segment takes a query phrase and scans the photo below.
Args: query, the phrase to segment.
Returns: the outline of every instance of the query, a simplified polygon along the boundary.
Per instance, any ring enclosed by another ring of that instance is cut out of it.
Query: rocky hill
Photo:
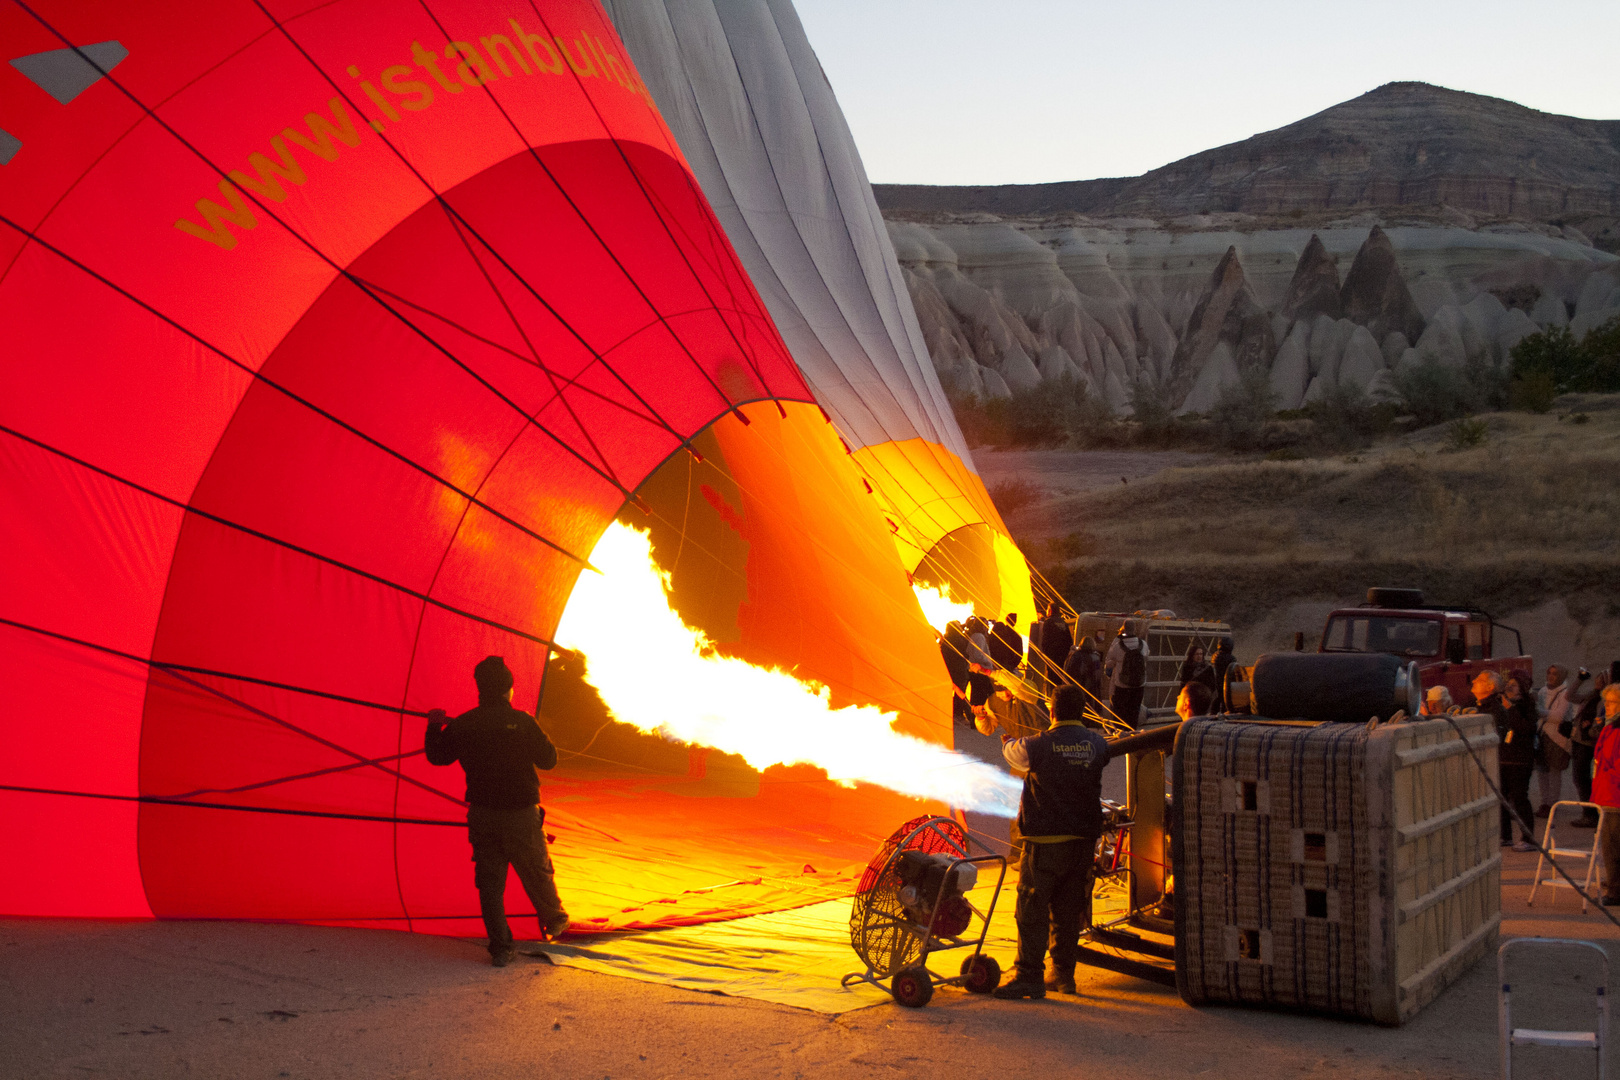
[[[1553,116],[1494,99],[1405,82],[1390,85],[1281,129],[1188,158],[1137,178],[994,187],[875,187],[940,377],[961,390],[996,397],[1059,376],[1079,378],[1118,411],[1144,386],[1181,412],[1204,412],[1248,369],[1264,370],[1282,408],[1295,408],[1346,384],[1375,397],[1397,397],[1398,372],[1429,361],[1472,372],[1503,365],[1514,342],[1542,326],[1569,325],[1579,334],[1620,312],[1620,260],[1602,248],[1620,246],[1620,123]]]
[[[1089,215],[1167,217],[1228,212],[1262,216],[1377,207],[1450,207],[1472,214],[1573,226],[1611,252],[1620,251],[1620,120],[1591,120],[1545,113],[1502,100],[1419,83],[1391,83],[1290,125],[1177,161],[1138,177],[1027,185],[978,186],[874,185],[877,199],[884,212],[975,212],[1030,215],[1076,212]]]

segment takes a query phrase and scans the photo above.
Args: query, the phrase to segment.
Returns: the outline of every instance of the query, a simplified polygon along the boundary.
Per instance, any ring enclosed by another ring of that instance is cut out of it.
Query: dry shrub
[[[1040,500],[1043,495],[1042,489],[1027,480],[1019,479],[1011,479],[991,485],[988,489],[988,493],[999,511],[1004,517],[1013,515],[1019,510]]]

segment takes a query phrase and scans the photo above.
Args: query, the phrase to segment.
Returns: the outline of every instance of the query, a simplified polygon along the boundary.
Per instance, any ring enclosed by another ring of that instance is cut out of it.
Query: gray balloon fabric
[[[816,396],[853,449],[917,437],[943,447],[972,471],[972,459],[934,372],[908,292],[848,126],[790,0],[604,0],[604,4],[734,247]]]

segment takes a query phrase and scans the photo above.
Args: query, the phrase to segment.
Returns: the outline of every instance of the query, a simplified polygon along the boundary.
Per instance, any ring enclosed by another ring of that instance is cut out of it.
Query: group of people
[[[1077,640],[1057,601],[1052,601],[1030,632],[1027,659],[1015,612],[1000,620],[977,617],[949,623],[940,638],[941,651],[955,691],[954,712],[957,723],[987,731],[995,727],[985,717],[996,689],[998,671],[1027,676],[1040,700],[1049,700],[1062,685],[1078,686],[1085,700],[1107,708],[1123,725],[1139,726],[1151,651],[1135,620],[1124,620],[1110,642],[1104,630],[1082,635]],[[1232,639],[1223,637],[1207,661],[1202,646],[1190,648],[1181,667],[1180,687],[1196,682],[1211,691],[1195,716],[1224,701],[1226,673],[1232,662]]]
[[[1500,843],[1522,852],[1537,850],[1533,833],[1535,819],[1548,817],[1564,793],[1564,774],[1569,773],[1578,801],[1620,811],[1620,661],[1596,675],[1581,667],[1573,677],[1564,665],[1548,665],[1544,685],[1534,689],[1531,673],[1517,669],[1504,676],[1488,669],[1475,674],[1465,701],[1455,703],[1448,689],[1440,685],[1427,690],[1424,711],[1432,716],[1469,708],[1493,715],[1498,735],[1498,785],[1506,803],[1500,814]],[[1598,842],[1603,865],[1603,906],[1620,906],[1620,813],[1602,814],[1590,805],[1570,824],[1582,828],[1602,828]],[[1530,792],[1534,779],[1540,806],[1532,811]]]
[[[956,722],[971,725],[982,719],[997,685],[995,675],[997,671],[1017,672],[1024,662],[1024,640],[1017,628],[1017,613],[1009,613],[1004,620],[987,620],[978,616],[949,623],[940,638],[941,653],[954,689],[953,709]]]

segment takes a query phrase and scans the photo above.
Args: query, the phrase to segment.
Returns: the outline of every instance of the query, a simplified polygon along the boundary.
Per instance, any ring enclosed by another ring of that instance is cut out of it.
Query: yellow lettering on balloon
[[[188,234],[216,245],[226,251],[235,249],[238,239],[226,226],[226,222],[244,230],[253,229],[256,225],[255,217],[240,193],[230,181],[221,179],[219,190],[230,206],[222,207],[206,197],[198,201],[195,206],[205,223],[202,227],[184,217],[175,222],[175,227]]]
[[[413,41],[408,49],[419,66],[397,65],[384,68],[376,78],[392,100],[363,78],[361,89],[389,122],[402,122],[399,109],[417,113],[433,105],[437,97],[432,82],[410,76],[423,73],[449,93],[460,93],[465,86],[482,86],[500,77],[514,78],[514,68],[524,74],[560,74],[565,66],[580,78],[602,77],[652,103],[652,96],[630,62],[611,50],[603,39],[584,30],[569,43],[561,36],[527,32],[515,17],[507,20],[513,35],[497,34],[476,38],[483,51],[469,41],[450,41],[442,51],[443,60],[456,62],[453,80],[438,68],[440,55]],[[303,126],[291,125],[270,139],[269,154],[257,150],[248,155],[247,170],[232,170],[219,183],[220,202],[207,196],[194,203],[201,223],[185,217],[174,222],[177,229],[228,252],[240,242],[236,232],[256,228],[257,218],[243,191],[278,204],[309,179],[304,166],[292,152],[290,144],[325,162],[337,161],[343,147],[356,148],[365,129],[357,124],[340,96],[328,101],[326,114],[318,110],[305,114]],[[366,121],[375,131],[385,130],[381,120]],[[350,77],[361,79],[357,66],[347,68]]]
[[[516,19],[512,18],[509,23],[518,39],[528,52],[537,72],[552,74],[560,73],[563,69],[563,62],[547,39],[543,35],[526,33]],[[537,48],[544,50],[547,59],[542,60]]]
[[[466,42],[451,42],[444,51],[444,55],[447,60],[454,60],[459,56],[464,59],[456,66],[454,73],[464,83],[469,86],[481,86],[497,78],[474,46]]]

